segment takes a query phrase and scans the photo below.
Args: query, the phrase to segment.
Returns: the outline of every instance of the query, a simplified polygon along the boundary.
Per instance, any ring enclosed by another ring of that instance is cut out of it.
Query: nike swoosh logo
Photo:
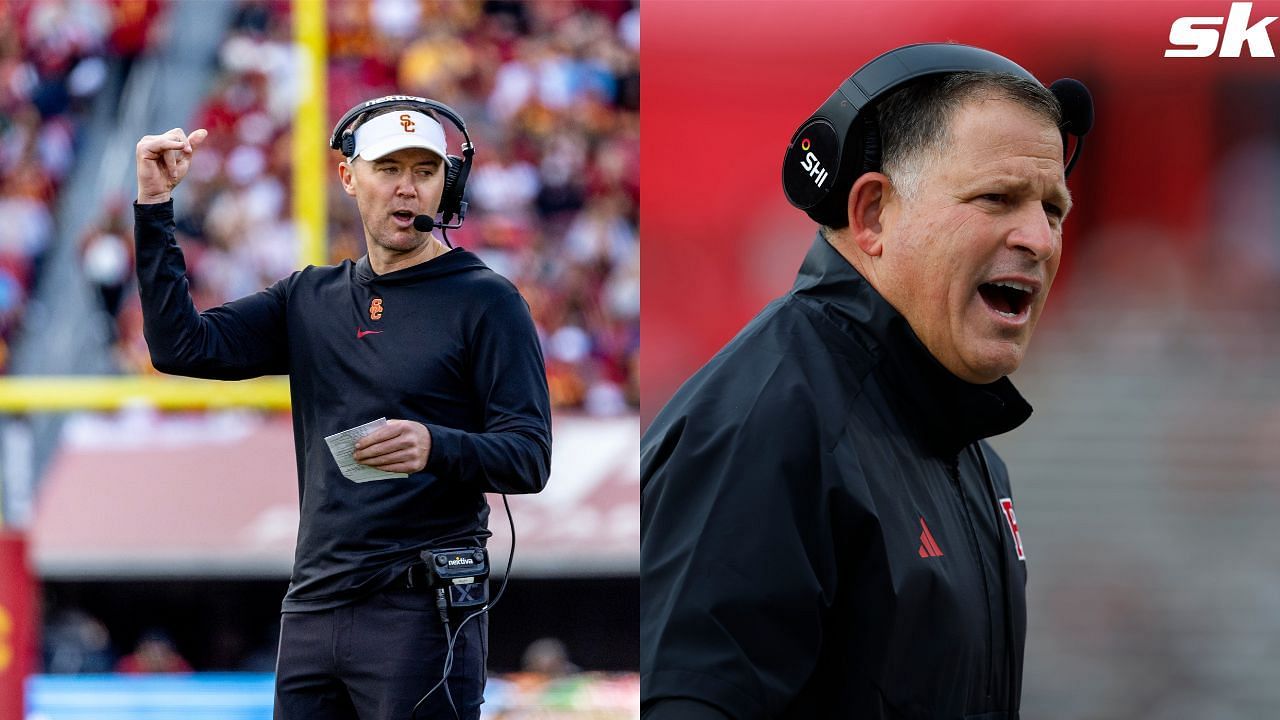
[[[367,335],[372,334],[379,334],[384,331],[374,330],[363,330],[357,329],[357,337],[358,339],[362,338]]]

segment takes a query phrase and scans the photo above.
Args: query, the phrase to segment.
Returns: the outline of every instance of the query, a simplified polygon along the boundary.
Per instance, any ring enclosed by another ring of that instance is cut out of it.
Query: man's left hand
[[[431,434],[423,424],[413,421],[392,419],[386,425],[360,439],[355,446],[354,459],[363,464],[389,472],[415,473],[423,470],[427,463],[431,448]]]

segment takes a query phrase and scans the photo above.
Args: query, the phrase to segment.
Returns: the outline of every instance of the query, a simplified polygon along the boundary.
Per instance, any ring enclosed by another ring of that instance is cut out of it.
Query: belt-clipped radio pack
[[[425,573],[429,587],[447,591],[447,602],[449,607],[465,609],[484,605],[488,601],[487,580],[490,570],[487,550],[482,547],[464,547],[421,551],[420,556],[425,566]]]

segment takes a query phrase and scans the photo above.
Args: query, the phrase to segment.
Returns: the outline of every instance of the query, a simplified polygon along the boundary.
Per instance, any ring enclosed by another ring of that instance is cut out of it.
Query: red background
[[[36,640],[35,623],[37,615],[34,603],[35,591],[27,560],[25,539],[16,532],[0,531],[0,617],[0,660],[0,720],[23,720],[25,713],[23,702],[23,681],[32,670]]]

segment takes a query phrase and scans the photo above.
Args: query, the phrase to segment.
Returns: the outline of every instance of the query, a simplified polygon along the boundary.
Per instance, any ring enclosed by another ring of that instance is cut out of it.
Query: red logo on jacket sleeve
[[[1015,515],[1011,498],[1003,498],[999,500],[1000,507],[1009,526],[1015,545],[1018,559],[1025,561],[1025,556],[1022,542],[1020,537],[1019,526]]]

